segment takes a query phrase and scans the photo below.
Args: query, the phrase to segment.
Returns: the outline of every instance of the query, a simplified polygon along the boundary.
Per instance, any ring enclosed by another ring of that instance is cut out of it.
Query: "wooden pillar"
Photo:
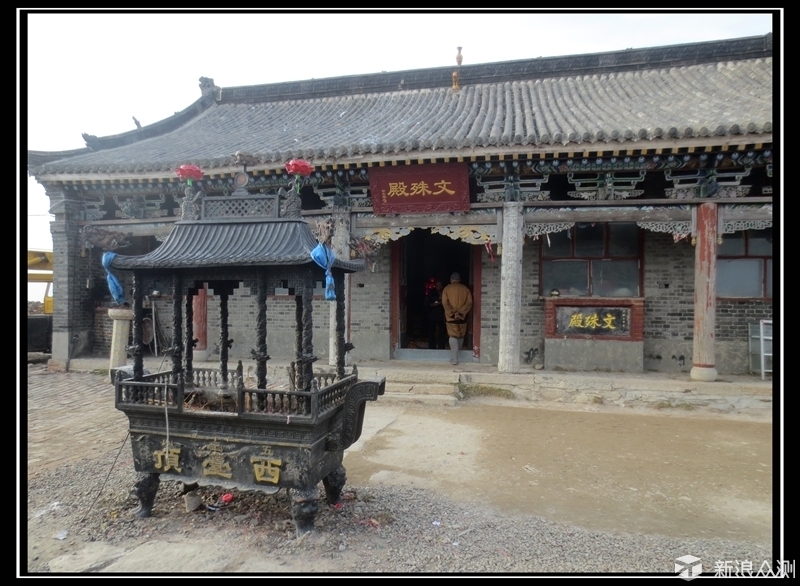
[[[335,366],[336,366],[337,379],[341,380],[344,376],[345,358],[345,317],[346,313],[345,308],[345,279],[346,275],[343,270],[334,269],[333,273],[335,281],[335,289],[336,295],[335,308],[335,319],[332,325],[335,332],[335,343],[333,349],[336,360]]]
[[[501,284],[499,330],[498,373],[518,373],[520,366],[520,338],[522,273],[523,224],[523,202],[504,202],[503,207],[503,219],[501,269]]]
[[[133,317],[132,344],[131,351],[133,358],[133,376],[134,380],[141,380],[143,376],[143,292],[143,285],[141,275],[138,271],[134,271],[133,276]]]
[[[228,350],[230,346],[230,341],[228,338],[228,304],[229,292],[226,290],[219,293],[220,303],[220,375],[221,377],[220,390],[227,390],[228,386]]]
[[[181,377],[181,366],[183,355],[182,324],[182,312],[181,303],[183,299],[181,278],[179,274],[175,273],[173,277],[172,289],[173,301],[172,338],[172,346],[171,350],[172,356],[172,373],[171,378],[173,384],[178,383]]]
[[[303,281],[302,310],[302,366],[304,387],[299,390],[308,391],[310,388],[311,381],[313,377],[313,362],[315,359],[313,352],[313,273],[309,269]]]
[[[295,380],[294,382],[296,390],[305,390],[304,372],[302,359],[303,355],[303,296],[301,290],[300,294],[295,294],[295,363],[294,374]]]
[[[203,283],[203,285],[192,298],[192,329],[197,339],[197,342],[193,349],[194,358],[201,362],[207,360],[208,356],[207,317],[207,293],[208,287],[207,283]]]
[[[198,291],[194,288],[188,288],[185,303],[185,312],[186,328],[185,332],[184,375],[184,384],[188,387],[194,387],[193,374],[193,366],[194,348],[196,341],[193,337],[193,302],[194,296]]]
[[[256,325],[257,333],[257,349],[255,354],[256,364],[257,389],[266,389],[267,381],[266,375],[267,371],[266,363],[268,358],[267,353],[267,324],[266,313],[267,309],[266,305],[267,301],[267,282],[266,275],[263,269],[259,269],[257,277],[257,321]]]
[[[340,310],[339,305],[340,301],[344,304],[341,309],[346,313],[347,309],[348,288],[349,278],[345,272],[334,273],[337,301],[330,304],[329,327],[329,350],[328,355],[329,365],[336,366],[340,359],[336,348],[338,334],[336,330],[337,324],[337,314]],[[350,259],[350,213],[348,208],[336,207],[332,210],[333,230],[331,241],[331,247],[338,259],[346,260]],[[340,289],[339,279],[343,281]]]
[[[716,260],[718,209],[716,203],[703,203],[697,209],[694,284],[694,318],[693,363],[690,373],[691,379],[701,381],[715,381],[718,375],[715,365],[715,321],[716,299]]]

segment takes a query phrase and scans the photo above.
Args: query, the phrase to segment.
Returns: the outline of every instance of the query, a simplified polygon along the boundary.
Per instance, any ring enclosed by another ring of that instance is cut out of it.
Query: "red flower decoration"
[[[309,162],[302,159],[292,159],[286,163],[285,167],[287,172],[291,174],[307,177],[314,171],[314,166],[309,163]]]
[[[185,164],[175,169],[176,173],[181,180],[201,180],[205,174],[203,172],[198,166]]]

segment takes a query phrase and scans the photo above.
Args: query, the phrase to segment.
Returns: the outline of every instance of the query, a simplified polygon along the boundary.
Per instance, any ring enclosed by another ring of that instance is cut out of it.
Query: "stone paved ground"
[[[127,419],[123,413],[113,408],[113,387],[104,376],[83,372],[51,374],[43,368],[28,368],[27,423],[27,454],[28,476],[64,463],[78,461],[90,454],[98,455],[120,446],[127,433]],[[74,410],[79,404],[81,411],[81,418],[75,418]]]

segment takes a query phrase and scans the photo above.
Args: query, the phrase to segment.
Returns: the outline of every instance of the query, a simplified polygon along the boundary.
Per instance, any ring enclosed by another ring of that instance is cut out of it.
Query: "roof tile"
[[[180,125],[159,124],[168,130],[159,136],[147,132],[145,140],[124,139],[122,146],[94,151],[83,149],[64,153],[65,158],[53,161],[42,152],[29,155],[33,174],[138,171],[167,171],[179,160],[209,169],[234,164],[233,153],[244,150],[266,165],[298,157],[335,162],[356,161],[366,154],[396,156],[402,152],[431,158],[438,149],[467,151],[515,147],[603,143],[747,133],[759,134],[772,132],[772,57],[733,61],[550,77],[543,76],[470,85],[463,77],[461,90],[454,92],[449,86],[277,101],[239,103],[225,100],[206,104],[189,120],[183,113]],[[234,94],[252,99],[256,89],[235,88]]]

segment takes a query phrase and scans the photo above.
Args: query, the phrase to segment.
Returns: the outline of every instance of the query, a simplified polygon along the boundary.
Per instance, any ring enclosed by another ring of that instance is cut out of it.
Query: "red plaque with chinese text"
[[[384,167],[371,167],[369,171],[371,195],[374,214],[419,214],[441,212],[470,211],[468,169],[466,165],[461,163],[445,163],[443,164],[415,165]]]

